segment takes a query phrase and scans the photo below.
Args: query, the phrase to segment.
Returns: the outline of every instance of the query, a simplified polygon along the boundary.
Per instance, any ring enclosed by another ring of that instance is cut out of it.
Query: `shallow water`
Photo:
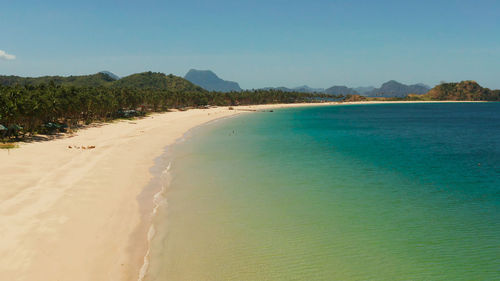
[[[165,192],[167,203],[160,206],[155,222],[157,233],[152,242],[150,268],[146,280],[490,280],[500,279],[500,103],[495,103],[355,105],[283,109],[270,113],[256,113],[221,121],[198,128],[183,142],[172,148],[171,180]]]

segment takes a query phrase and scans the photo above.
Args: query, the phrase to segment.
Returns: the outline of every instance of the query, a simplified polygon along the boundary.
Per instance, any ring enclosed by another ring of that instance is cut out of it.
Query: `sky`
[[[377,86],[389,80],[396,80],[405,84],[424,83],[432,86],[443,81],[450,82],[466,80],[474,80],[486,87],[500,89],[500,0],[450,0],[390,1],[386,0],[316,1],[275,0],[231,1],[210,0],[172,1],[127,1],[84,0],[70,1],[0,0],[0,74],[26,76],[90,74],[105,70],[124,76],[143,71],[153,71],[182,76],[191,68],[212,70],[223,79],[239,82],[242,88],[257,88],[271,86],[294,86],[329,87],[334,85],[359,86]]]

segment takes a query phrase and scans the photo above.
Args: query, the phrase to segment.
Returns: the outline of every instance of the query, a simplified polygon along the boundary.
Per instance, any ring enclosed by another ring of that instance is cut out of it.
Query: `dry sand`
[[[146,228],[138,229],[139,225],[145,225],[140,212],[137,197],[152,178],[150,171],[155,159],[163,153],[165,146],[172,144],[189,129],[215,119],[244,113],[248,109],[269,109],[279,107],[295,107],[301,104],[286,105],[269,105],[240,107],[230,110],[226,107],[157,114],[138,120],[117,122],[78,131],[74,137],[36,143],[22,144],[20,148],[0,151],[0,280],[53,280],[137,280],[147,246]],[[76,149],[75,146],[95,146],[94,149]]]

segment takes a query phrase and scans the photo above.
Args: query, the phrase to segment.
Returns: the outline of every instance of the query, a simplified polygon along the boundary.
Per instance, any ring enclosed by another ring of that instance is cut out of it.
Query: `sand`
[[[270,109],[279,107],[308,106],[312,104],[293,104],[289,105],[269,105],[240,107],[230,110],[226,107],[154,114],[143,119],[119,121],[79,131],[72,137],[49,141],[21,144],[20,148],[0,151],[0,280],[51,280],[137,280],[147,249],[147,223],[141,214],[137,197],[152,178],[150,171],[155,159],[163,153],[166,146],[172,144],[191,128],[218,118],[250,113],[249,109]],[[92,149],[81,149],[82,146],[96,146]],[[151,209],[154,202],[151,197]]]

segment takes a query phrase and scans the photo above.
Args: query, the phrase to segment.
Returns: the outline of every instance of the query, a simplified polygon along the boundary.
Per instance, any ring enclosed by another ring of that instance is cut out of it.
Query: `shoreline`
[[[151,243],[156,234],[156,225],[154,221],[158,209],[162,203],[167,203],[166,198],[164,195],[170,183],[170,176],[169,172],[172,164],[171,151],[172,153],[172,147],[186,140],[193,131],[201,127],[218,121],[232,118],[237,116],[241,113],[248,113],[256,111],[243,110],[243,111],[233,115],[217,118],[195,126],[188,129],[176,140],[172,143],[165,146],[162,154],[155,158],[155,163],[150,169],[152,179],[137,197],[138,202],[141,207],[141,221],[136,230],[137,233],[131,235],[130,245],[136,244],[133,241],[146,241],[147,245],[143,250],[138,252],[143,254],[143,261],[139,271],[138,278],[133,280],[143,281],[149,271]]]
[[[223,120],[234,118],[240,115],[240,113],[255,113],[254,110],[243,109],[242,111],[236,114],[214,119],[190,128],[183,133],[175,142],[164,147],[163,153],[155,159],[155,165],[151,167],[150,172],[153,176],[151,180],[148,184],[138,196],[137,199],[142,211],[141,216],[143,219],[136,230],[137,234],[133,235],[130,244],[135,244],[134,241],[146,241],[148,246],[138,253],[143,253],[143,261],[139,271],[137,281],[143,281],[149,271],[151,243],[156,234],[156,225],[155,220],[158,208],[163,204],[168,204],[165,194],[169,186],[171,178],[170,175],[170,168],[173,162],[171,154],[173,146],[177,145],[185,141],[196,130],[204,126]]]
[[[126,120],[78,131],[75,136],[42,142],[22,143],[18,149],[0,151],[0,175],[2,179],[0,193],[0,233],[3,238],[0,242],[0,253],[4,257],[0,267],[0,279],[4,280],[136,280],[144,257],[146,241],[131,243],[131,238],[141,222],[141,210],[137,198],[153,178],[150,170],[156,158],[164,152],[165,146],[171,145],[189,129],[217,118],[241,114],[226,107],[154,114],[145,118],[136,120]],[[78,147],[96,146],[94,149],[75,149]]]
[[[0,207],[0,232],[3,238],[0,242],[0,253],[5,258],[0,265],[0,280],[137,280],[148,249],[147,237],[153,215],[155,193],[144,192],[155,178],[153,169],[166,150],[192,129],[212,121],[251,112],[247,110],[229,110],[227,106],[207,109],[194,109],[187,111],[159,113],[137,120],[124,120],[101,126],[78,131],[75,136],[43,142],[21,144],[20,148],[9,151],[1,151],[0,172],[2,179],[0,197],[3,203]],[[373,102],[281,104],[239,106],[233,108],[259,110],[291,107],[395,103],[443,103],[456,101],[379,101]],[[92,150],[75,149],[74,146],[96,146]],[[149,207],[141,206],[141,199],[150,203]]]

